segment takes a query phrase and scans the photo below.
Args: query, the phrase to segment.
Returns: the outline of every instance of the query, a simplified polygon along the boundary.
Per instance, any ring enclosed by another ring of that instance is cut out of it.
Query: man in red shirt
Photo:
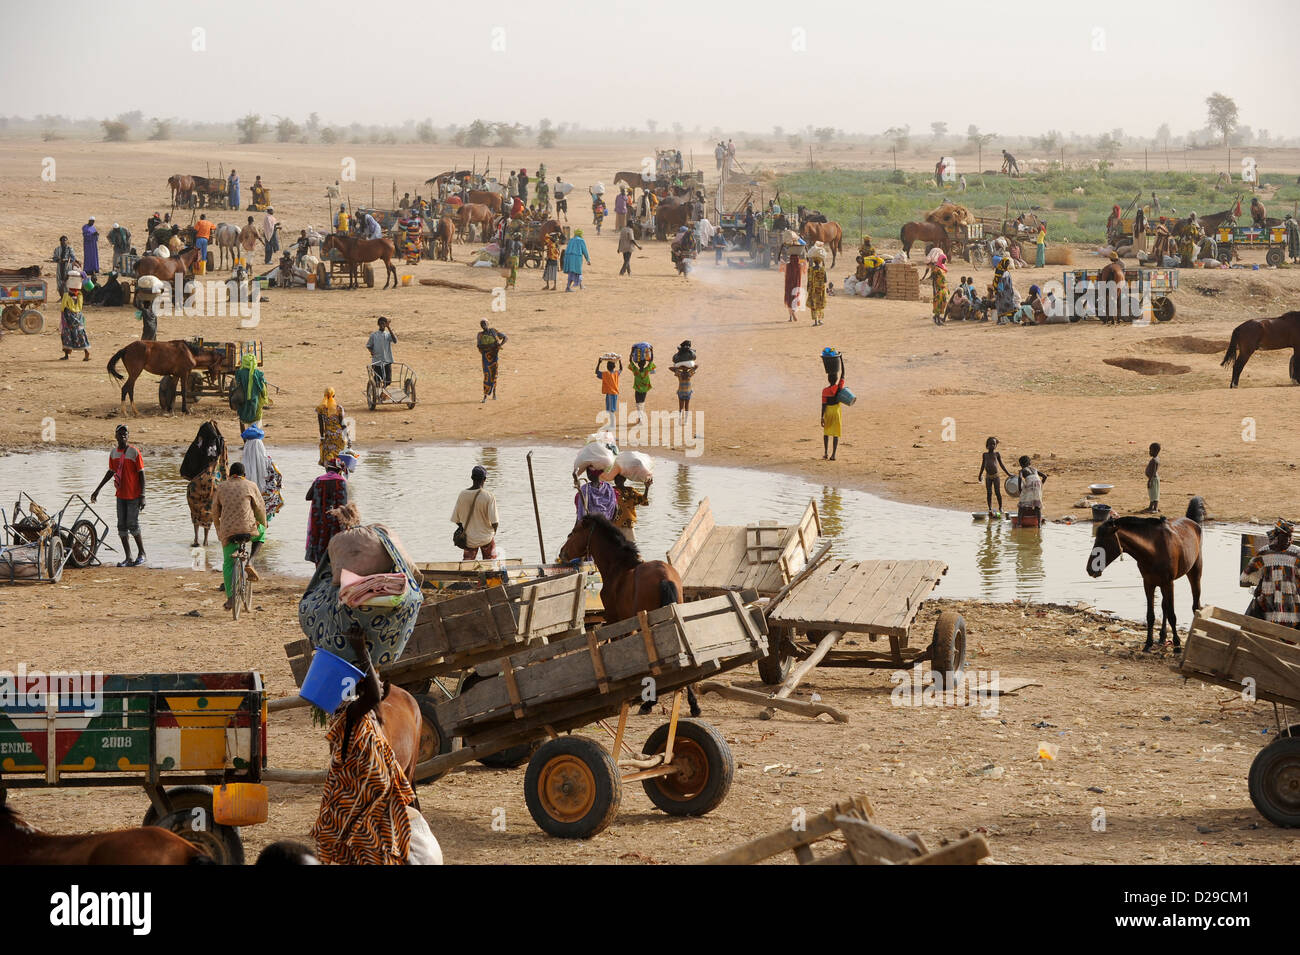
[[[141,566],[146,561],[139,523],[139,513],[145,506],[145,481],[142,457],[139,449],[128,443],[128,428],[120,424],[115,431],[117,446],[110,454],[109,467],[105,475],[91,496],[91,504],[95,503],[99,492],[110,479],[115,481],[118,531],[123,547],[124,559],[118,563],[118,567]],[[137,547],[137,557],[132,561],[130,549],[130,536],[134,536]]]

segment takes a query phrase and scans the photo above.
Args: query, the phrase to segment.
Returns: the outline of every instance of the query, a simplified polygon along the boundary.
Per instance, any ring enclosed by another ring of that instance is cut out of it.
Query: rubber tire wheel
[[[1217,256],[1218,260],[1226,265],[1231,263],[1232,257],[1232,251],[1230,247],[1226,249],[1219,249]]]
[[[231,601],[231,609],[234,621],[238,621],[243,604],[242,593],[243,586],[246,586],[245,572],[237,560],[232,569],[232,575],[231,588],[232,592]]]
[[[213,796],[211,786],[188,785],[167,789],[166,794],[174,809],[171,813],[160,818],[151,804],[141,825],[164,828],[188,840],[208,853],[216,863],[223,865],[243,865],[245,860],[244,848],[239,828],[215,823],[213,819]],[[193,809],[203,809],[206,828],[196,830],[193,826]]]
[[[95,524],[91,520],[83,519],[74,523],[67,535],[65,546],[70,551],[69,562],[73,567],[80,569],[90,566],[94,559],[99,543]]]
[[[416,405],[416,386],[414,380],[408,379],[404,385],[404,390],[408,398],[407,405],[408,409],[413,409]]]
[[[186,396],[186,403],[192,405],[198,403],[201,396],[200,392],[203,386],[204,381],[204,377],[203,373],[196,370],[191,372],[187,379],[188,393]]]
[[[16,304],[6,305],[0,315],[0,328],[11,331],[18,330],[21,312]]]
[[[482,757],[477,760],[481,765],[496,769],[514,769],[528,761],[541,745],[541,740],[535,740],[514,746]],[[459,687],[458,695],[467,692],[471,687],[488,679],[472,670],[467,672]]]
[[[524,782],[525,800],[531,816],[539,827],[549,835],[564,838],[590,838],[607,828],[617,813],[621,799],[621,775],[610,753],[589,737],[571,735],[549,740],[540,747],[530,760]],[[561,759],[579,761],[591,776],[592,805],[581,817],[571,820],[556,819],[543,807],[539,789],[546,768]]]
[[[42,313],[34,309],[28,309],[23,311],[18,320],[18,326],[24,334],[38,334],[43,330],[44,324],[44,318]]]
[[[963,669],[966,661],[966,624],[961,614],[955,611],[943,611],[936,621],[930,653],[931,670],[947,674],[957,672]]]
[[[1279,827],[1290,828],[1300,827],[1300,737],[1280,737],[1259,752],[1251,764],[1248,780],[1250,798],[1260,814]]]
[[[768,639],[768,654],[756,662],[759,675],[763,682],[768,685],[781,685],[787,676],[792,662],[792,657],[781,655],[781,648],[785,638],[785,631],[781,628],[773,627],[769,630]]]
[[[367,383],[366,393],[366,397],[368,409],[373,412],[376,409],[378,401],[378,390],[373,381]]]
[[[160,379],[159,386],[159,402],[160,406],[165,412],[169,412],[174,408],[174,404],[177,394],[176,379],[170,375],[165,375]]]
[[[436,704],[427,694],[413,694],[420,709],[422,720],[419,739],[419,749],[417,753],[417,764],[437,756],[450,754],[460,748],[460,739],[448,736],[437,721]],[[424,778],[420,783],[431,783],[444,776],[445,772]],[[413,787],[416,781],[411,780]]]
[[[720,805],[730,790],[735,774],[734,755],[722,735],[708,723],[692,719],[678,720],[674,749],[674,762],[685,755],[692,763],[692,773],[683,783],[692,787],[684,793],[664,789],[681,774],[642,780],[643,789],[650,800],[662,811],[674,816],[701,816]],[[670,724],[664,723],[654,730],[643,746],[643,752],[650,756],[664,751]]]
[[[1176,309],[1174,304],[1171,299],[1165,296],[1158,296],[1153,301],[1153,316],[1160,322],[1167,322],[1173,319],[1176,313]]]
[[[1282,264],[1285,257],[1282,249],[1274,247],[1267,250],[1265,258],[1268,265],[1275,267]]]
[[[316,283],[317,289],[321,289],[326,286],[328,279],[328,270],[324,262],[319,262],[316,271]]]
[[[373,267],[369,264],[366,264],[363,269],[362,274],[364,282],[367,288],[373,288],[375,284],[375,276]]]

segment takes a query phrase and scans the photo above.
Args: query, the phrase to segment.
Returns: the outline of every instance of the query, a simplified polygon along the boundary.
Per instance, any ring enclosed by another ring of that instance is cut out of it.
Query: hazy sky
[[[1049,129],[1093,134],[1116,128],[1148,137],[1165,121],[1177,136],[1205,124],[1204,98],[1217,89],[1237,99],[1242,123],[1280,135],[1300,133],[1300,111],[1293,86],[1300,8],[1296,0],[1095,2],[928,0],[789,2],[785,0],[605,0],[459,2],[287,0],[0,0],[8,40],[0,60],[0,114],[30,116],[40,113],[102,118],[139,108],[146,115],[225,121],[248,112],[302,118],[314,109],[329,123],[392,123],[429,117],[439,126],[481,118],[535,123],[542,117],[594,127],[644,126],[646,120],[763,132],[814,125],[867,133],[906,123],[923,135],[936,119],[963,133],[969,123],[1003,134],[1037,134]]]

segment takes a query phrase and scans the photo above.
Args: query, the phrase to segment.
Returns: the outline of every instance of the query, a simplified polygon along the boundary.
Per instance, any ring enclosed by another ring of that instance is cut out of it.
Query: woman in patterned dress
[[[306,499],[310,504],[305,559],[315,564],[326,554],[330,539],[343,529],[337,517],[331,513],[334,509],[348,505],[349,498],[345,465],[336,458],[325,464],[326,472],[315,479],[306,494]]]
[[[63,348],[62,360],[68,360],[72,350],[84,350],[84,361],[90,361],[90,342],[86,330],[83,309],[82,279],[79,273],[73,272],[66,279],[67,289],[62,296],[61,309],[60,335]]]
[[[319,446],[320,450],[318,463],[323,467],[344,451],[347,445],[347,431],[344,423],[345,411],[335,400],[335,388],[329,387],[324,390],[324,400],[316,408],[318,419],[318,428],[320,437]]]
[[[192,547],[199,547],[199,528],[203,528],[203,546],[207,546],[212,524],[211,506],[217,483],[225,478],[228,464],[228,457],[226,444],[215,421],[210,420],[200,427],[198,434],[186,454],[181,466],[182,477],[189,477],[186,497],[194,532]]]

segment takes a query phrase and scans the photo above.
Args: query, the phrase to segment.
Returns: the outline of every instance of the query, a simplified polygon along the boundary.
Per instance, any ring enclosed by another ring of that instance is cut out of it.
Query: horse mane
[[[637,544],[626,537],[610,520],[599,514],[586,514],[582,520],[581,525],[599,531],[608,539],[616,551],[621,551],[623,555],[630,558],[637,563],[643,562]]]
[[[1112,523],[1116,527],[1134,529],[1146,527],[1154,527],[1159,526],[1167,522],[1167,518],[1163,516],[1157,517],[1129,516],[1122,516],[1114,519]]]

